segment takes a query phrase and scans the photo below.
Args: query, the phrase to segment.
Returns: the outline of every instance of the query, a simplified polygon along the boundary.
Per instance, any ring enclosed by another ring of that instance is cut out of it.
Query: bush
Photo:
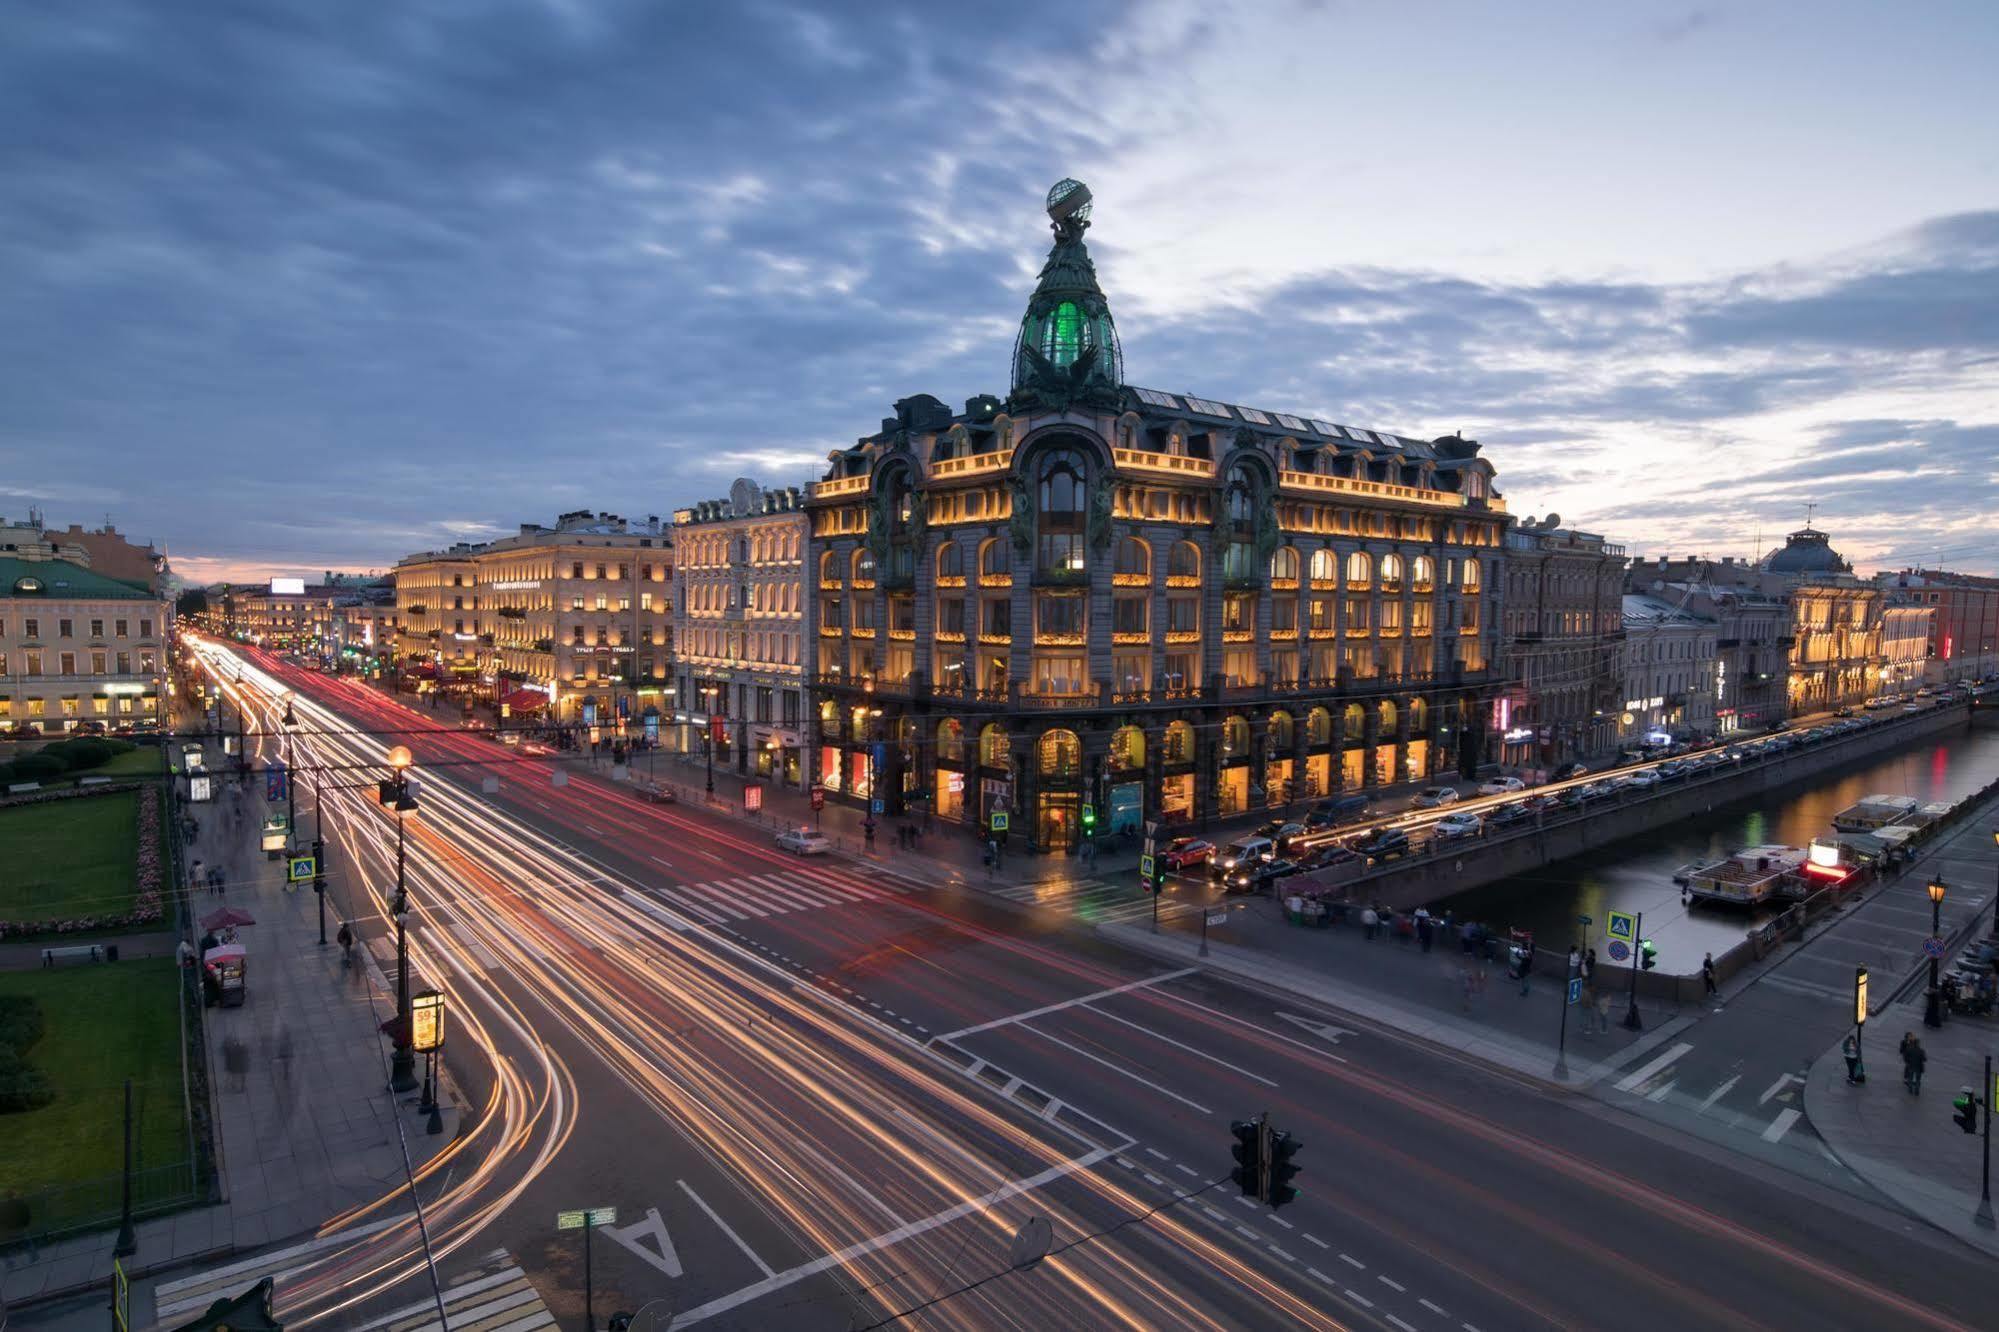
[[[80,737],[44,746],[38,753],[44,756],[54,756],[70,771],[79,771],[100,766],[109,761],[115,752],[107,739],[95,737]]]
[[[17,782],[42,782],[57,779],[68,771],[67,766],[60,757],[50,755],[42,750],[16,758],[12,764],[13,780]]]
[[[45,1028],[44,1016],[37,1001],[30,995],[0,995],[0,1051],[8,1051],[22,1057],[43,1035]]]
[[[0,1114],[15,1113],[37,1109],[52,1102],[55,1094],[53,1086],[45,1073],[37,1067],[24,1061],[10,1049],[0,1048]]]

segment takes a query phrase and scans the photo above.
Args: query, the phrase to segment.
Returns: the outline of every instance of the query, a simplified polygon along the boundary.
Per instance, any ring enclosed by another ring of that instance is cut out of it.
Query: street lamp
[[[405,879],[404,812],[416,806],[409,794],[407,771],[412,762],[411,750],[399,745],[389,751],[387,759],[395,775],[382,787],[382,800],[393,802],[397,831],[396,858],[396,893],[392,908],[396,923],[396,940],[398,967],[396,1017],[390,1088],[393,1092],[402,1093],[417,1089],[412,1045],[409,979],[406,934],[407,901]]]
[[[714,709],[716,705],[717,687],[712,685],[704,685],[700,691],[703,698],[707,732],[704,743],[706,755],[706,793],[712,797],[714,790],[714,758],[715,742]]]
[[[1933,951],[1928,963],[1928,986],[1924,1019],[1925,1025],[1933,1028],[1942,1026],[1941,992],[1939,986],[1939,959]],[[1941,937],[1940,916],[1941,904],[1946,895],[1947,886],[1939,876],[1928,884],[1927,891],[1932,904],[1932,938],[1938,941]]]

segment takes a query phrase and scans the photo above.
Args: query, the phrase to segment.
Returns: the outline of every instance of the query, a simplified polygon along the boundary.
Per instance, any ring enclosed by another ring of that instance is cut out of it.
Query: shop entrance
[[[1039,798],[1039,812],[1037,828],[1037,841],[1044,850],[1055,852],[1066,852],[1073,849],[1077,834],[1080,799],[1076,793],[1044,792]]]

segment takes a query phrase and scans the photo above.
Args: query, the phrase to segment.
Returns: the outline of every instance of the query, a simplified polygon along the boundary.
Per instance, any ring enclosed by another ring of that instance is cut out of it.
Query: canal
[[[1698,970],[1703,952],[1721,953],[1740,942],[1747,928],[1766,919],[1784,904],[1751,912],[1711,905],[1685,906],[1671,873],[1684,863],[1716,859],[1750,845],[1768,843],[1801,846],[1828,832],[1834,813],[1873,793],[1908,795],[1923,801],[1956,800],[1999,778],[1999,726],[1986,719],[1973,728],[1924,737],[1901,751],[1883,754],[1778,794],[1768,793],[1508,879],[1456,896],[1445,903],[1462,919],[1479,919],[1500,930],[1510,926],[1532,928],[1539,947],[1559,949],[1576,937],[1580,914],[1595,919],[1589,935],[1601,958],[1603,923],[1610,909],[1644,913],[1644,933],[1658,946],[1660,970],[1684,975]]]

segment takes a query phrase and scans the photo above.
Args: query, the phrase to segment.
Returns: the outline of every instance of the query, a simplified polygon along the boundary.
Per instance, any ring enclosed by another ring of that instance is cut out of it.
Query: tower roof
[[[1082,235],[1089,227],[1091,196],[1087,186],[1066,177],[1049,191],[1047,206],[1055,239],[1027,308],[1015,348],[1011,398],[1015,405],[1065,406],[1078,401],[1115,405],[1124,375],[1114,323]]]
[[[1769,556],[1765,566],[1769,572],[1790,574],[1841,573],[1850,571],[1850,565],[1829,545],[1829,535],[1807,526],[1789,534],[1784,546]]]

